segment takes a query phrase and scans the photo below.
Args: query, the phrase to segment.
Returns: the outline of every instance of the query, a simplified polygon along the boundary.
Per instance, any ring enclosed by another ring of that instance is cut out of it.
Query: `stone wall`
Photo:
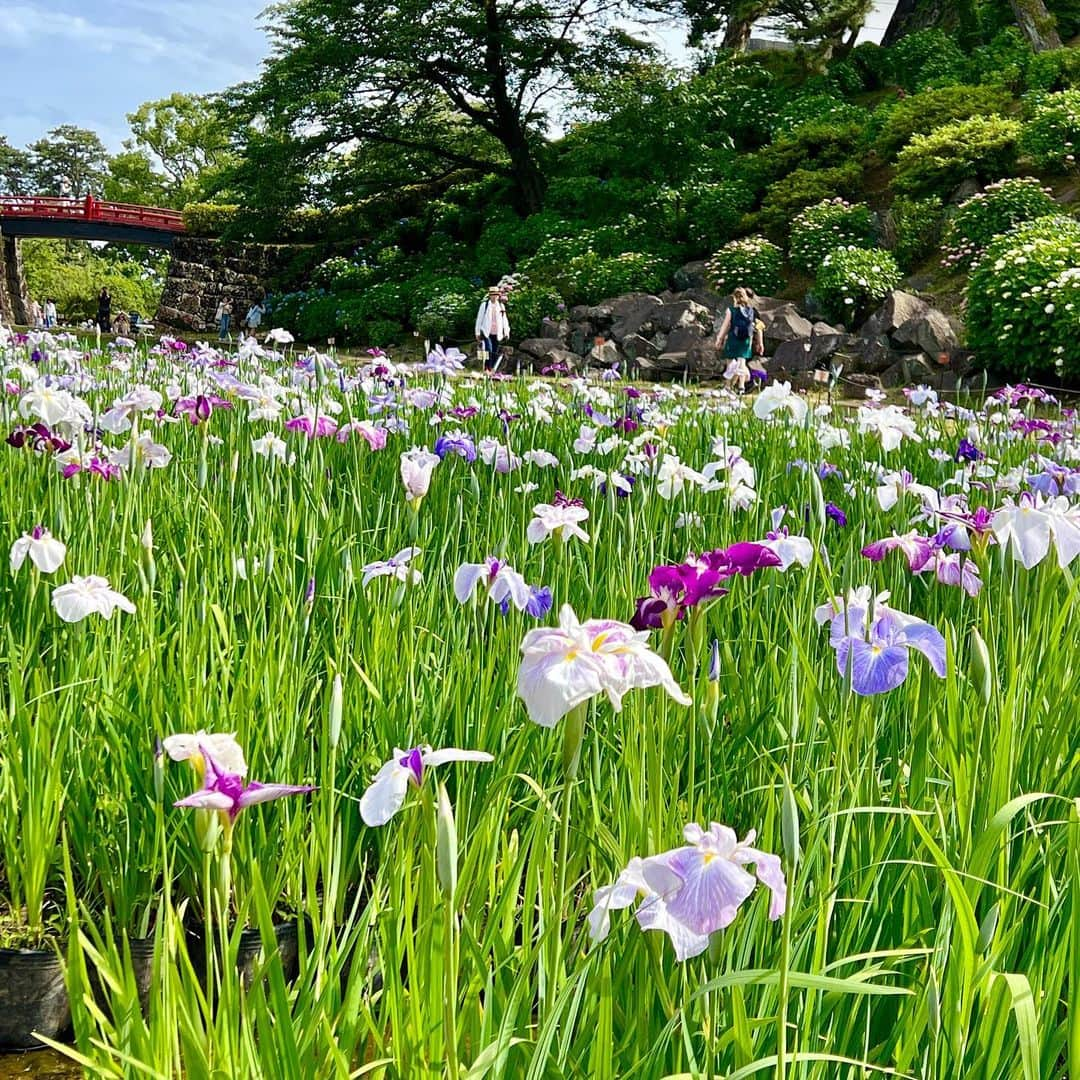
[[[215,312],[220,301],[227,297],[232,303],[232,326],[237,327],[253,303],[266,295],[269,281],[296,257],[297,247],[224,242],[194,237],[177,237],[172,248],[170,264],[156,319],[157,325],[199,333],[213,329]]]
[[[29,307],[18,237],[0,236],[0,322],[23,325],[29,322]]]

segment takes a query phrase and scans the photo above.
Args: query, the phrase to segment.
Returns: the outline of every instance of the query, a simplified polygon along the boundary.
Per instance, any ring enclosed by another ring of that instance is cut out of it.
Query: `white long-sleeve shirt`
[[[476,336],[495,336],[499,341],[507,340],[510,335],[510,327],[505,307],[501,301],[485,298],[478,309],[474,332]]]

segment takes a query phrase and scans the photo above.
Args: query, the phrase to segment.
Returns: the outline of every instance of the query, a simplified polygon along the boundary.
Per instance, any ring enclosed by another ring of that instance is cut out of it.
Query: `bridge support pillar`
[[[26,325],[30,322],[29,305],[18,238],[0,234],[0,320],[8,324]]]

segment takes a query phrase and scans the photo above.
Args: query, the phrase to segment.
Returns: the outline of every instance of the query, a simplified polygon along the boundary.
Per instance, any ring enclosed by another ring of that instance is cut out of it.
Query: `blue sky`
[[[63,122],[95,129],[111,150],[118,150],[128,131],[125,116],[144,101],[166,96],[174,91],[209,92],[252,77],[269,49],[258,18],[267,0],[0,0],[0,132],[16,145],[23,145]]]

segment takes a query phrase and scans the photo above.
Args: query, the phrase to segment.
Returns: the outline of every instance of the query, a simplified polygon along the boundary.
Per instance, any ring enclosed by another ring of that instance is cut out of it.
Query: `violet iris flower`
[[[825,517],[841,527],[847,526],[847,517],[844,511],[837,505],[830,501],[825,504]]]
[[[443,433],[436,441],[434,445],[434,453],[441,459],[445,459],[448,455],[453,454],[463,458],[468,462],[474,462],[477,457],[477,451],[472,437],[464,431],[457,430]]]
[[[961,438],[953,458],[958,462],[976,462],[985,458],[985,454],[978,449],[973,442],[966,438]]]
[[[846,602],[841,598],[817,610],[818,621],[830,621],[830,643],[835,650],[838,670],[845,677],[850,663],[852,688],[855,693],[867,696],[890,691],[905,682],[909,668],[909,650],[913,649],[925,656],[935,674],[944,679],[947,669],[945,640],[936,628],[923,620],[888,607],[883,598],[876,603],[871,601],[869,588],[851,592]]]
[[[504,615],[508,613],[511,604],[519,610],[535,617],[543,617],[552,607],[552,595],[549,588],[529,586],[521,575],[506,563],[490,556],[485,562],[474,564],[462,564],[455,573],[453,583],[455,595],[460,603],[466,603],[481,584],[485,587],[490,600],[498,605]]]
[[[303,794],[316,790],[312,785],[263,784],[255,781],[246,784],[242,775],[230,772],[212,757],[205,747],[200,747],[205,762],[204,783],[202,788],[191,795],[174,803],[175,807],[216,810],[224,814],[230,827],[242,810],[249,806],[296,794]]]

